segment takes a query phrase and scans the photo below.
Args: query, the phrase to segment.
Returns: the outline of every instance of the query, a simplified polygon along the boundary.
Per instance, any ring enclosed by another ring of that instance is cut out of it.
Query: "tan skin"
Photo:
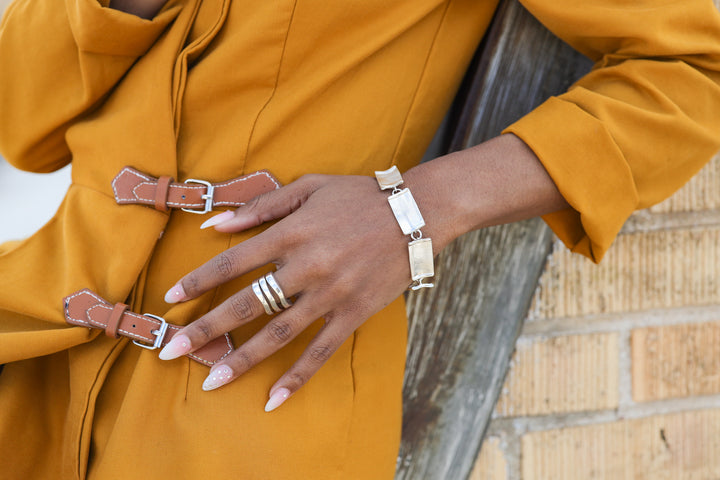
[[[298,391],[357,328],[404,292],[410,282],[407,246],[409,238],[401,232],[387,202],[388,192],[381,192],[372,176],[307,175],[288,185],[260,196],[234,212],[234,216],[214,227],[221,232],[236,233],[269,221],[278,221],[262,233],[222,253],[182,278],[166,297],[172,302],[192,299],[234,278],[271,263],[276,263],[278,268],[274,276],[287,297],[297,298],[292,307],[272,317],[258,333],[213,367],[204,388],[209,390],[231,382],[287,344],[320,317],[326,322],[298,360],[273,386],[269,392],[273,408]],[[511,134],[500,136],[475,147],[438,158],[403,172],[406,187],[410,188],[425,219],[424,236],[432,238],[435,255],[459,235],[480,228],[530,218],[569,207],[535,154],[518,138]],[[163,351],[161,358],[172,359],[201,347],[211,340],[264,314],[263,306],[248,286],[183,329]],[[111,7],[150,18],[162,7],[164,0],[113,0]]]
[[[167,1],[168,0],[111,0],[109,6],[111,8],[135,15],[145,19],[150,19],[158,12]]]
[[[182,294],[171,301],[191,299],[231,279],[273,262],[279,265],[275,277],[287,296],[298,296],[292,307],[275,316],[253,337],[211,370],[210,377],[220,378],[224,384],[235,379],[285,345],[318,318],[323,317],[326,323],[293,366],[271,387],[270,396],[280,391],[281,401],[297,391],[365,320],[382,309],[404,292],[410,282],[407,247],[408,237],[402,234],[387,202],[388,193],[380,191],[374,177],[308,175],[280,189],[261,196],[235,211],[234,217],[215,227],[220,232],[238,232],[271,220],[280,220],[264,232],[222,253],[179,280]],[[410,188],[426,221],[423,234],[432,239],[436,254],[458,235],[481,227],[515,221],[566,208],[567,204],[532,151],[515,136],[504,135],[476,147],[422,164],[404,173],[405,185]],[[174,352],[173,358],[202,346],[213,338],[244,324],[263,314],[263,307],[248,286],[179,332],[186,348]]]

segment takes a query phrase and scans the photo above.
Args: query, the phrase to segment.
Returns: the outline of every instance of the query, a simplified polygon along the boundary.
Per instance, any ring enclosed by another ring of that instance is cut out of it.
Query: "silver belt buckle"
[[[214,186],[210,182],[202,180],[194,179],[188,179],[183,182],[186,184],[195,183],[207,186],[207,192],[200,197],[205,201],[205,205],[203,210],[198,210],[187,208],[181,208],[181,210],[186,212],[198,214],[204,214],[211,211],[212,209],[214,190]]]
[[[159,348],[162,344],[165,335],[168,328],[168,324],[164,318],[152,314],[146,313],[142,315],[144,316],[151,317],[162,322],[158,329],[151,331],[156,337],[152,346],[141,343],[136,340],[133,340],[133,343],[138,346],[146,349],[153,350]]]

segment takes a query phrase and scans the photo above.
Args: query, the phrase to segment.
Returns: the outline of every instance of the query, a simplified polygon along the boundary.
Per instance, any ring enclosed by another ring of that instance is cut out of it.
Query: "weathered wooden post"
[[[514,344],[551,245],[552,234],[540,219],[476,231],[452,243],[437,259],[436,288],[408,295],[408,309],[410,317],[409,348],[404,391],[404,426],[396,480],[458,480],[467,478],[479,451],[482,439],[504,379]],[[550,96],[565,91],[569,85],[591,67],[591,63],[547,31],[515,0],[507,0],[501,4],[489,32],[469,73],[470,82],[456,122],[451,136],[450,151],[468,147],[499,134],[501,130]]]

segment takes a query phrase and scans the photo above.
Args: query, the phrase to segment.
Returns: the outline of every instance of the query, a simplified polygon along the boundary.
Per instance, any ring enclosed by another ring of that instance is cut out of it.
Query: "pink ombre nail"
[[[159,358],[162,360],[171,360],[177,358],[190,352],[192,347],[189,339],[186,335],[180,334],[176,334],[171,340],[159,353]]]
[[[233,376],[233,371],[228,365],[221,365],[212,368],[208,376],[203,383],[202,388],[205,391],[213,390],[230,382]]]
[[[202,224],[200,228],[204,229],[218,225],[235,217],[233,211],[227,211],[214,216],[207,220]]]
[[[285,402],[290,395],[290,392],[287,388],[281,387],[274,392],[265,406],[265,412],[269,412],[277,408]]]
[[[174,286],[166,293],[164,298],[165,302],[170,303],[176,303],[182,301],[186,299],[186,295],[183,288],[181,283],[179,283]]]

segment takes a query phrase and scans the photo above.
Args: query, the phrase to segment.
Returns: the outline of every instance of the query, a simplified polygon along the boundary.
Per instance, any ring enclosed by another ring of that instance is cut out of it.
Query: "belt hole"
[[[183,194],[181,197],[183,200],[186,199],[186,195]]]

